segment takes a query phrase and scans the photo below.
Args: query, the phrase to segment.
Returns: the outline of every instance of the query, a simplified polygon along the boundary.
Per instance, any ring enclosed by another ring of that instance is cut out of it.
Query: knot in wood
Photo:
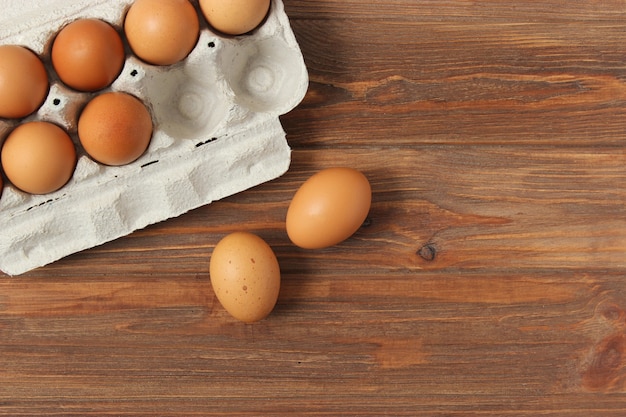
[[[583,375],[585,386],[594,391],[598,391],[608,389],[618,380],[624,365],[624,355],[626,348],[626,336],[622,334],[618,334],[607,338],[596,348],[589,367]]]
[[[421,247],[417,252],[418,255],[423,259],[430,262],[435,260],[437,252],[437,249],[434,244],[430,243],[428,243]]]

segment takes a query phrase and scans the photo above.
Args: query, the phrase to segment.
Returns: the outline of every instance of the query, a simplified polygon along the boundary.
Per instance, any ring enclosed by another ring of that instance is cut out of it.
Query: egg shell
[[[100,19],[86,18],[73,21],[60,30],[53,42],[51,56],[53,66],[58,75],[65,84],[79,91],[97,91],[110,85],[120,73],[124,64],[125,58],[124,44],[119,34],[112,25]]]
[[[270,8],[270,0],[199,0],[200,7],[208,23],[217,30],[230,35],[240,35],[245,34],[251,31],[261,24],[265,18]]]
[[[188,0],[136,0],[131,6],[125,18],[124,27],[126,37],[133,52],[141,59],[149,63],[157,65],[171,65],[184,59],[191,51],[197,42],[199,34],[199,19],[196,10]]]
[[[133,162],[143,154],[148,147],[152,134],[153,128],[151,116],[148,110],[140,100],[129,94],[121,92],[107,92],[96,96],[89,102],[81,114],[78,123],[78,135],[81,143],[89,155],[96,160],[104,164],[116,166],[123,165]]]
[[[211,283],[218,300],[227,312],[237,319],[247,323],[259,321],[268,316],[273,309],[277,301],[280,287],[280,270],[278,261],[272,249],[263,239],[256,235],[248,232],[234,232],[221,239],[215,247],[211,256],[209,269]]]
[[[286,227],[288,235],[292,242],[300,247],[308,249],[319,249],[331,246],[339,243],[351,236],[357,231],[365,220],[369,212],[372,194],[370,184],[365,175],[356,169],[345,167],[332,167],[318,172],[305,181],[296,192],[288,208],[286,219]]]
[[[8,136],[3,145],[1,155],[2,166],[5,173],[12,183],[27,193],[36,194],[46,194],[57,190],[64,186],[72,176],[76,162],[76,151],[73,143],[68,133],[58,126],[48,122],[34,121],[20,125]]]
[[[16,45],[1,45],[0,50],[0,117],[11,118],[19,118],[27,116],[34,112],[43,102],[47,94],[49,86],[47,71],[43,63],[37,55],[26,48]]]

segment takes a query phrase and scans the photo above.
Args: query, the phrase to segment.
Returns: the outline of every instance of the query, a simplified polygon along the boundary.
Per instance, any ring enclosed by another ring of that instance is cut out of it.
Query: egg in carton
[[[0,142],[19,124],[33,120],[49,121],[66,129],[76,143],[77,122],[80,111],[92,97],[107,91],[127,92],[142,100],[152,115],[154,129],[148,149],[138,160],[124,166],[106,166],[95,161],[77,147],[79,154],[74,174],[68,183],[57,191],[43,195],[28,194],[5,182],[0,199],[0,270],[10,275],[17,275],[55,261],[68,255],[118,238],[149,225],[170,218],[281,176],[289,168],[291,151],[278,117],[300,104],[308,85],[308,76],[301,52],[292,31],[281,0],[272,0],[269,13],[262,24],[252,32],[241,36],[226,36],[212,29],[199,14],[201,24],[198,42],[186,59],[174,65],[160,66],[148,64],[128,52],[121,73],[109,87],[96,93],[86,93],[73,90],[59,81],[52,80],[47,97],[37,112],[20,121],[0,119]],[[26,3],[14,0],[0,0],[3,16],[0,20],[0,43],[25,46],[40,56],[48,66],[51,42],[62,27],[78,18],[95,18],[108,22],[121,32],[125,15],[133,0],[84,0],[73,2],[54,0],[38,0]]]

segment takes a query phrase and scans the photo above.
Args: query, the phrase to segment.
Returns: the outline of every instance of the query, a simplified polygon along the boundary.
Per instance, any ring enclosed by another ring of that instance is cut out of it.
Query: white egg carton
[[[79,158],[73,178],[61,189],[48,195],[29,195],[6,183],[0,198],[0,269],[8,275],[17,275],[55,261],[68,255],[103,243],[278,177],[289,168],[290,150],[279,117],[299,104],[307,90],[308,76],[301,52],[291,29],[281,0],[273,0],[267,20],[251,34],[233,37],[221,35],[209,28],[200,12],[201,32],[198,43],[186,60],[173,66],[163,67],[148,65],[129,53],[120,77],[105,91],[124,91],[140,97],[152,112],[155,130],[148,150],[140,159],[126,166],[110,167],[94,162],[77,147]],[[0,0],[0,44],[16,44],[26,46],[41,56],[48,65],[53,35],[67,23],[82,17],[101,18],[121,30],[125,13],[134,0],[83,0],[79,1],[45,0],[30,1]],[[50,91],[42,107],[33,115],[19,121],[0,120],[0,142],[19,123],[30,120],[47,120],[65,127],[76,141],[77,116],[80,110],[94,94],[75,92],[52,78]]]

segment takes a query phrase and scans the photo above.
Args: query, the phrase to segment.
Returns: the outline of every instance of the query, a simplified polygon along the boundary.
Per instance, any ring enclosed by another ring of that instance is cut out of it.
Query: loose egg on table
[[[60,127],[52,123],[40,121],[34,121],[20,125],[11,132],[4,142],[1,153],[1,161],[4,172],[11,183],[23,191],[33,194],[46,194],[57,190],[64,186],[72,176],[76,165],[76,152],[74,144],[68,134]]]
[[[29,115],[39,108],[45,99],[49,86],[48,75],[44,64],[35,53],[24,47],[16,45],[1,45],[0,50],[0,117],[7,118],[21,118]]]
[[[115,80],[122,70],[125,60],[124,44],[118,32],[108,23],[99,19],[83,18],[73,21],[61,29],[53,41],[51,53],[52,65],[62,82],[70,87],[80,91],[96,91],[107,87]]]
[[[127,93],[119,92],[108,92],[96,96],[86,106],[78,118],[78,135],[80,142],[87,153],[95,160],[103,164],[117,166],[128,164],[139,158],[147,149],[151,140],[153,129],[152,118],[146,106],[137,98]]]
[[[371,203],[371,186],[364,174],[355,169],[344,167],[335,167],[325,169],[317,173],[304,182],[296,192],[288,208],[286,219],[286,227],[289,238],[297,246],[308,249],[319,249],[331,246],[339,243],[351,236],[357,231],[365,220],[369,212]]]
[[[270,6],[270,0],[200,0],[199,3],[202,12],[210,26],[219,31],[225,34],[232,35],[241,35],[250,32],[261,24],[268,13]]]
[[[226,311],[239,320],[246,322],[256,322],[268,316],[273,309],[277,301],[280,287],[280,268],[276,257],[272,249],[263,239],[256,235],[248,232],[234,232],[221,239],[215,247],[211,256],[209,270],[211,283],[217,298]]]
[[[134,54],[148,63],[158,65],[170,65],[185,59],[197,42],[199,35],[199,21],[197,12],[191,3],[187,0],[136,0],[127,12],[124,23],[124,30],[129,44]]]

